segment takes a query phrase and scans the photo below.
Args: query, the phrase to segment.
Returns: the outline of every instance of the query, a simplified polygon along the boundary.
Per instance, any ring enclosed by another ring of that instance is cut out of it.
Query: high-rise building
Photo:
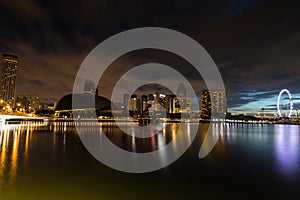
[[[166,95],[158,93],[154,93],[156,94],[153,94],[153,101],[151,103],[151,110],[154,111],[161,111],[163,107],[165,110],[166,106],[165,108],[166,102]]]
[[[183,83],[180,83],[178,86],[176,93],[176,94],[178,101],[179,105],[178,110],[179,113],[189,113],[190,111],[191,104],[190,101],[190,96],[189,98],[186,94],[186,89]]]
[[[176,95],[170,94],[172,95],[166,95],[166,109],[168,114],[172,114],[176,113],[176,109],[178,106],[177,107],[178,103],[178,98],[177,100]]]
[[[129,93],[125,93],[123,96],[123,106],[124,110],[128,110],[129,99],[130,95]]]
[[[141,102],[142,100],[141,105],[142,103],[141,107],[141,111],[146,111],[146,110],[148,107],[148,101],[147,103],[148,100],[147,95],[142,95],[141,98]]]
[[[10,53],[3,53],[2,61],[1,76],[1,84],[0,99],[7,104],[11,108],[15,108],[16,94],[16,78],[18,67],[18,56],[14,54]]]
[[[200,115],[202,119],[211,119],[212,117],[215,118],[221,118],[225,117],[227,110],[227,104],[226,95],[226,91],[220,90],[210,90],[212,91],[207,90],[203,90],[202,89],[200,97],[201,95],[200,105],[201,115]]]
[[[189,113],[190,111],[191,106],[191,102],[190,97],[180,97],[176,98],[178,99],[179,108],[179,112],[182,113]]]
[[[132,95],[129,100],[128,109],[128,110],[133,111],[138,111],[138,104],[137,95]]]
[[[179,83],[176,93],[177,97],[186,97],[186,89],[183,83]]]

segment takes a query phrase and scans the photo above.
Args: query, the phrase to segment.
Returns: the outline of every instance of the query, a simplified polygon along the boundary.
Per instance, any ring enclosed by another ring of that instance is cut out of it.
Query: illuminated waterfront
[[[9,125],[1,128],[0,142],[1,146],[0,159],[0,185],[1,199],[89,199],[93,198],[108,199],[141,199],[166,198],[181,199],[185,197],[193,198],[242,197],[256,198],[288,197],[299,193],[300,173],[300,152],[299,145],[300,133],[299,126],[287,125],[233,125],[227,124],[222,128],[223,132],[217,144],[209,155],[203,159],[197,158],[204,131],[208,129],[208,124],[201,124],[199,132],[192,145],[182,157],[169,166],[156,172],[141,174],[130,174],[116,171],[105,166],[92,157],[83,146],[71,122],[45,124],[39,123],[30,123],[26,125]],[[100,134],[105,134],[116,144],[126,150],[136,152],[147,152],[156,150],[171,142],[175,152],[179,141],[171,141],[175,137],[178,124],[168,123],[162,126],[163,130],[148,139],[139,139],[123,134],[119,128],[112,123],[100,123],[103,129]],[[196,124],[185,124],[186,134],[181,135],[180,140],[190,139],[189,133],[190,127]],[[95,131],[95,126],[85,126],[86,130]],[[220,129],[220,125],[214,124],[213,129]],[[128,124],[124,123],[124,127],[129,128]]]

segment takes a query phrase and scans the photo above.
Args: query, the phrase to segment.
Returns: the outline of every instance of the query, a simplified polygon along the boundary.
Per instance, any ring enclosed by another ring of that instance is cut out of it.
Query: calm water
[[[285,199],[300,196],[300,127],[289,125],[226,125],[217,144],[209,155],[203,159],[198,159],[198,153],[207,128],[207,124],[201,124],[197,135],[192,145],[181,158],[166,168],[154,172],[143,174],[132,174],[120,172],[105,166],[92,157],[82,144],[73,125],[68,123],[36,124],[35,123],[22,126],[11,126],[1,127],[0,144],[0,199],[152,199],[255,199],[269,199],[280,198]],[[147,152],[156,150],[170,142],[175,137],[178,124],[165,124],[162,131],[157,135],[147,139],[135,139],[130,136],[123,134],[121,130],[112,123],[102,123],[103,130],[101,134],[105,134],[117,145],[129,151],[138,152]],[[190,138],[188,131],[181,137]],[[93,126],[86,126],[87,130],[93,131]],[[172,145],[176,151],[176,141],[172,141]],[[187,130],[194,124],[187,124]]]

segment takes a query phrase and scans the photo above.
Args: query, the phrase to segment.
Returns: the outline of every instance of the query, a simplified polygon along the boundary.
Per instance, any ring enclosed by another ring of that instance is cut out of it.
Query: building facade
[[[138,102],[137,95],[132,95],[129,100],[128,106],[128,110],[133,111],[138,111]]]
[[[17,102],[16,107],[20,109],[21,108],[22,108],[24,112],[29,112],[27,113],[38,111],[40,107],[40,98],[37,96],[30,96],[18,95],[16,101]]]
[[[226,114],[227,110],[227,104],[226,95],[226,91],[218,90],[202,90],[200,96],[201,100],[200,101],[200,107],[201,113],[200,117],[203,119],[220,118],[224,118]]]
[[[180,113],[190,113],[191,106],[191,102],[190,97],[187,96],[186,88],[185,87],[183,83],[180,83],[178,86],[176,93],[176,94],[178,101],[177,112]]]
[[[9,53],[3,53],[2,59],[1,78],[1,84],[0,99],[5,103],[7,107],[12,109],[15,108],[16,98],[16,82],[18,66],[19,63],[17,55]]]

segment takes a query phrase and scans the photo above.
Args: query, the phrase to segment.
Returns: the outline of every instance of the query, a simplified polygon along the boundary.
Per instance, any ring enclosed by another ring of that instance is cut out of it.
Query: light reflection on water
[[[287,177],[295,176],[297,172],[299,173],[300,164],[299,161],[299,127],[290,125],[291,126],[285,125],[276,125],[275,128],[277,134],[275,136],[275,152],[277,164],[280,171],[284,176],[289,176]]]
[[[10,125],[0,126],[0,147],[1,151],[0,156],[0,191],[7,189],[11,189],[15,182],[18,176],[18,170],[20,166],[24,168],[26,167],[28,156],[29,147],[32,139],[32,131],[37,129],[42,124],[38,123],[28,123],[30,124]]]
[[[241,162],[247,159],[253,159],[253,162],[271,162],[266,164],[270,171],[274,168],[276,174],[286,179],[300,174],[300,147],[300,135],[299,126],[283,125],[235,125],[227,124],[223,126],[217,123],[212,126],[213,132],[220,132],[220,139],[215,148],[217,149],[214,153],[221,154],[228,153],[230,149],[237,146],[237,151],[242,151],[243,157],[235,159]],[[40,148],[30,148],[33,144],[41,147],[45,144],[38,135],[42,130],[47,133],[47,139],[52,144],[48,147],[54,155],[54,161],[60,155],[64,156],[70,153],[68,143],[74,148],[76,141],[72,141],[72,137],[78,137],[75,130],[74,124],[67,122],[61,123],[48,124],[30,123],[23,125],[10,125],[5,127],[1,127],[0,132],[0,198],[2,193],[16,192],[14,189],[16,181],[23,175],[28,167],[28,161],[35,155],[44,152],[37,152]],[[181,133],[180,137],[175,137],[177,133],[178,124],[174,123],[164,124],[162,130],[148,139],[135,138],[125,134],[113,123],[99,123],[103,129],[98,130],[97,126],[88,124],[83,127],[87,131],[99,131],[100,135],[106,134],[115,144],[129,151],[136,152],[145,152],[154,151],[163,147],[172,141],[172,146],[175,152],[182,139],[191,141],[190,128],[193,124],[188,123],[184,126],[186,133]],[[200,139],[204,137],[203,132],[207,132],[208,124],[201,124],[199,133]],[[199,150],[200,140],[192,148],[197,149],[192,152],[194,153]],[[263,155],[269,159],[267,161],[255,159]],[[196,166],[202,161],[200,159],[193,161]],[[162,160],[169,155],[160,154]],[[135,130],[129,127],[129,131],[133,131],[132,136]],[[169,170],[168,167],[163,170]],[[34,165],[39,163],[31,163]],[[233,157],[237,155],[230,155]]]

